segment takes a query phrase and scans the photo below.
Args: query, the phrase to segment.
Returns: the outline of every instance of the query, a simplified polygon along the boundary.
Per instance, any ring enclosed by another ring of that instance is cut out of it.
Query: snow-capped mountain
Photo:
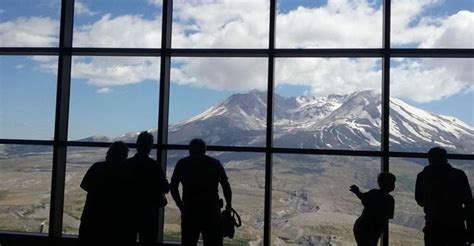
[[[100,135],[95,135],[87,138],[80,139],[79,141],[86,142],[108,142],[112,140],[106,136]]]
[[[289,98],[274,94],[274,145],[278,147],[374,150],[380,149],[381,139],[381,95],[373,91],[361,91],[346,95],[330,95],[325,97],[307,96],[291,97]],[[168,141],[173,144],[186,144],[193,138],[199,137],[211,145],[256,146],[265,146],[266,112],[266,92],[253,90],[247,93],[232,95],[216,105],[193,117],[170,126]],[[456,118],[432,113],[412,106],[396,98],[390,98],[390,145],[392,151],[417,151],[424,152],[434,146],[443,146],[452,152],[463,153],[474,153],[474,128]],[[139,132],[126,133],[113,139],[129,142],[134,142]],[[108,137],[100,136],[93,136],[79,141],[109,141]],[[2,148],[3,153],[15,153],[23,148],[12,148],[16,151],[10,151]],[[156,129],[150,130],[156,138]]]
[[[396,149],[408,150],[413,149],[427,149],[435,145],[443,146],[456,152],[469,153],[474,153],[474,128],[466,123],[456,118],[448,116],[440,115],[428,112],[412,106],[398,99],[391,98],[391,121],[390,132],[392,144]]]
[[[373,91],[363,91],[345,95],[330,95],[325,97],[305,96],[286,98],[275,94],[275,103],[274,136],[275,146],[282,147],[314,148],[355,149],[379,149],[381,134],[381,95]],[[266,93],[253,90],[249,93],[232,95],[224,101],[189,119],[170,126],[169,142],[185,144],[192,138],[197,137],[205,139],[209,144],[224,145],[263,146],[265,142],[266,112]],[[397,151],[425,151],[431,147],[437,145],[443,146],[453,151],[463,153],[473,153],[474,139],[474,128],[456,118],[434,114],[414,107],[396,98],[390,98],[390,139],[391,149]]]

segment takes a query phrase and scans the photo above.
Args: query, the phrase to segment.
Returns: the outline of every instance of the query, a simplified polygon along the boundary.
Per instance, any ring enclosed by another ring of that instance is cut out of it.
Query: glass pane
[[[396,202],[395,211],[395,216],[390,227],[390,245],[423,245],[423,234],[422,230],[425,224],[423,208],[418,206],[414,198],[415,186],[417,174],[422,171],[428,162],[427,159],[401,158],[391,158],[390,161],[391,162],[390,166],[391,172],[397,176],[397,182],[395,191],[393,193]],[[474,161],[450,160],[449,162],[455,167],[464,171],[468,177],[468,180],[473,190],[474,176]]]
[[[254,146],[265,146],[266,117],[267,59],[257,58],[174,58],[172,62],[170,97],[170,111],[169,142],[173,144],[188,144],[192,138],[201,138],[211,145]]]
[[[380,159],[364,157],[340,157],[287,154],[275,154],[273,166],[272,209],[272,245],[279,245],[356,245],[352,230],[355,221],[361,214],[363,207],[359,199],[348,190],[352,183],[358,185],[363,193],[377,187],[377,176],[380,170]]]
[[[172,30],[173,34],[172,43],[173,47],[182,48],[261,48],[268,47],[269,9],[269,1],[265,0],[247,0],[201,1],[175,0],[173,3],[173,26]]]
[[[141,0],[137,1],[119,0],[114,0],[112,5],[110,1],[83,0],[75,2],[73,45],[77,47],[103,47],[126,48],[157,48],[161,47],[161,38],[162,4],[161,0]]]
[[[380,150],[381,126],[381,63],[380,59],[324,58],[287,58],[276,60],[276,93],[274,97],[274,143],[276,147],[337,149],[374,150]]]
[[[181,215],[179,210],[170,193],[169,192],[166,196],[168,204],[165,208],[165,214],[163,240],[165,242],[181,242]],[[167,164],[166,175],[169,182],[171,182],[171,178],[175,167],[178,160],[188,155],[188,151],[174,150],[169,150],[167,153]],[[182,194],[182,186],[179,187],[180,194]]]
[[[423,234],[422,230],[424,226],[424,219],[423,208],[418,206],[414,198],[416,175],[423,170],[424,165],[427,161],[423,159],[395,158],[390,158],[390,170],[397,178],[396,187],[392,195],[395,199],[395,211],[394,218],[389,226],[390,240],[390,244],[399,245],[423,245]]]
[[[21,139],[35,139],[48,140],[53,138],[54,132],[57,74],[57,57],[35,56],[30,57],[22,56],[0,56],[0,138]]]
[[[429,58],[427,59],[393,59],[391,63],[391,80],[390,139],[391,151],[410,151],[427,152],[431,147],[438,146],[445,147],[451,153],[474,154],[474,76],[472,72],[474,68],[474,59],[441,59]]]
[[[0,47],[57,47],[59,43],[60,9],[61,5],[60,1],[40,0],[2,0],[0,3]]]
[[[26,145],[0,145],[0,231],[19,231],[24,232],[47,233],[49,224],[50,193],[51,187],[52,157],[53,148],[50,146]]]
[[[234,209],[239,213],[242,219],[242,227],[238,228],[233,239],[225,239],[225,245],[263,245],[264,196],[265,176],[265,155],[260,153],[242,153],[220,152],[210,152],[207,154],[220,160],[225,169],[232,188],[233,197],[232,201]],[[165,209],[165,216],[164,241],[181,241],[180,213],[173,200],[170,194],[167,194],[168,203]],[[170,180],[177,161],[182,158],[188,155],[188,151],[169,151],[168,156],[168,164],[167,175]],[[224,198],[221,187],[219,185],[219,197]]]
[[[316,1],[300,0],[277,0],[278,13],[276,20],[276,46],[283,48],[374,48],[382,47],[382,0],[344,1],[333,0],[329,1],[315,0]]]
[[[392,2],[391,25],[392,34],[391,43],[392,47],[403,48],[474,48],[474,27],[473,16],[474,6],[471,1],[467,0],[435,1],[407,1],[397,0]]]
[[[156,138],[156,129],[158,118],[158,106],[160,62],[158,58],[100,57],[74,57],[72,67],[71,96],[69,126],[69,140],[109,142],[119,140],[134,143],[139,132],[150,129]]]

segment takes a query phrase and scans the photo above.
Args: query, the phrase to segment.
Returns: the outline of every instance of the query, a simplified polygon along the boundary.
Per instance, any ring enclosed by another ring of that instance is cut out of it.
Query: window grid
[[[250,152],[265,153],[265,179],[264,242],[266,246],[271,244],[272,154],[300,154],[348,156],[381,157],[381,171],[388,171],[390,166],[389,157],[426,158],[426,153],[414,152],[392,152],[389,148],[389,111],[390,81],[390,59],[394,57],[439,58],[474,58],[474,49],[414,49],[393,49],[390,45],[391,0],[383,0],[383,27],[382,48],[366,49],[275,49],[276,10],[277,0],[270,0],[269,45],[267,49],[175,49],[171,48],[172,12],[172,0],[163,0],[162,15],[162,47],[149,49],[135,48],[72,48],[72,41],[74,6],[74,0],[61,0],[60,40],[58,48],[27,47],[23,48],[14,47],[10,48],[0,47],[0,55],[35,55],[58,56],[58,73],[54,140],[10,139],[0,139],[0,144],[41,145],[54,146],[51,194],[50,224],[49,237],[62,238],[62,220],[64,200],[64,189],[66,161],[66,149],[70,146],[99,147],[108,147],[111,143],[99,142],[80,142],[67,140],[69,109],[69,102],[71,71],[71,56],[120,56],[161,57],[160,78],[158,132],[158,141],[154,147],[157,151],[157,158],[165,170],[167,163],[167,150],[187,150],[187,145],[168,144],[168,122],[171,57],[261,57],[268,58],[268,66],[267,111],[266,147],[207,146],[210,151]],[[382,72],[382,110],[381,149],[376,151],[309,149],[273,148],[273,119],[274,59],[278,57],[375,57],[383,59]],[[449,159],[474,160],[474,154],[449,154]],[[159,241],[162,242],[164,217],[161,216]],[[388,245],[388,226],[381,245]],[[129,147],[133,148],[136,144],[130,143]]]

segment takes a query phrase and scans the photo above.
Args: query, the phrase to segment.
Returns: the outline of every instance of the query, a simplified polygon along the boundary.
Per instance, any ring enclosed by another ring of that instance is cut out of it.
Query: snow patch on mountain
[[[274,93],[274,129],[273,133],[274,145],[279,147],[302,148],[315,148],[380,150],[381,144],[381,106],[382,100],[380,93],[373,91],[360,91],[345,95],[283,97]],[[170,125],[168,139],[171,144],[186,144],[193,138],[202,138],[212,145],[257,146],[265,146],[266,141],[267,93],[260,91],[254,90],[247,93],[236,94],[232,95],[201,113],[186,120]],[[412,106],[396,98],[390,98],[390,150],[395,151],[417,151],[424,152],[436,145],[447,147],[451,152],[464,153],[474,153],[474,128],[454,117],[435,114]],[[114,139],[133,143],[140,132],[129,132]],[[83,141],[103,141],[108,140],[100,136],[94,136]],[[157,137],[156,128],[149,130]]]

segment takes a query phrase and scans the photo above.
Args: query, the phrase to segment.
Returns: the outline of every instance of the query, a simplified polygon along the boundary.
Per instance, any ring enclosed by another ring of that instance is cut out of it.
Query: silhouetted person
[[[448,163],[446,150],[440,147],[436,147],[429,150],[428,155],[429,165],[425,167],[423,171],[418,174],[416,182],[415,198],[418,204],[424,208],[425,218],[424,236],[425,245],[429,246],[436,245],[466,245],[466,242],[473,240],[473,214],[472,195],[469,183],[466,174],[461,170],[454,168]]]
[[[385,172],[379,174],[377,180],[380,189],[373,189],[363,194],[356,185],[352,185],[350,189],[361,201],[364,206],[362,214],[356,221],[353,229],[355,238],[358,246],[376,246],[379,239],[389,219],[393,218],[394,214],[394,199],[389,193],[394,190],[396,178],[393,174]]]
[[[127,234],[134,240],[138,237],[139,242],[148,245],[155,245],[157,241],[159,218],[159,208],[166,206],[166,199],[164,195],[169,191],[169,185],[162,168],[156,161],[149,157],[151,151],[153,146],[153,135],[145,131],[139,134],[136,144],[137,152],[134,156],[126,160],[125,165],[126,202],[129,207],[127,214],[127,227],[129,231]]]
[[[126,144],[122,142],[114,142],[108,149],[106,157],[106,161],[94,163],[89,169],[85,175],[80,185],[87,193],[87,197],[81,219],[81,224],[79,230],[79,241],[81,245],[111,245],[122,240],[120,230],[122,229],[119,225],[120,222],[117,216],[120,212],[120,207],[121,197],[119,185],[120,181],[122,163],[128,157],[128,148]]]
[[[231,206],[232,195],[231,188],[225,171],[219,160],[206,155],[206,145],[204,141],[200,139],[193,139],[189,145],[189,150],[190,156],[180,159],[176,165],[171,180],[171,194],[181,212],[181,221],[182,245],[187,246],[196,246],[201,232],[204,245],[215,246],[219,246],[223,244],[222,229],[218,188],[219,182],[222,187],[226,203],[226,209],[231,211],[232,205]],[[181,199],[178,187],[181,182],[183,194]]]

